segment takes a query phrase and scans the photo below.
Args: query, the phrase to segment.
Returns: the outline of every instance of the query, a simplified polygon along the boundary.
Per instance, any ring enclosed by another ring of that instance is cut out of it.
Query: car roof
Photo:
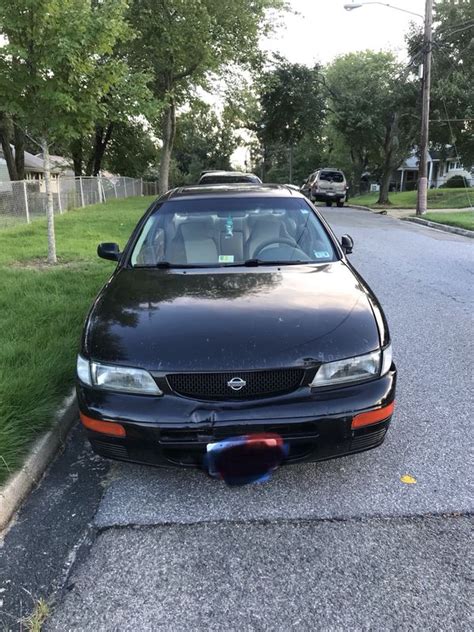
[[[257,175],[249,172],[233,171],[217,170],[213,170],[211,171],[204,172],[201,174],[201,178],[207,175],[214,176],[218,175],[233,176],[253,176]]]
[[[214,197],[298,197],[306,199],[298,190],[279,184],[236,183],[232,184],[200,185],[175,188],[169,191],[160,198],[160,201],[164,201],[176,199],[191,198]]]

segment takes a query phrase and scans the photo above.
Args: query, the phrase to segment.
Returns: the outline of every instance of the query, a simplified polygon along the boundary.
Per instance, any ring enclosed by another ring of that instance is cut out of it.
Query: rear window
[[[258,177],[250,175],[206,175],[201,177],[199,184],[204,184],[208,185],[219,184],[244,183],[261,183]]]
[[[322,171],[320,174],[319,179],[325,181],[332,182],[341,183],[344,181],[344,177],[342,173],[343,172],[335,171]]]

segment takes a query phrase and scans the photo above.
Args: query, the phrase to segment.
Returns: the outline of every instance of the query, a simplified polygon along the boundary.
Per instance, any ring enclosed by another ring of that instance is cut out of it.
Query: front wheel
[[[329,201],[329,199],[326,203],[327,206],[330,207],[332,206],[332,201]]]
[[[339,208],[344,206],[344,201],[337,201],[337,207],[339,207]]]

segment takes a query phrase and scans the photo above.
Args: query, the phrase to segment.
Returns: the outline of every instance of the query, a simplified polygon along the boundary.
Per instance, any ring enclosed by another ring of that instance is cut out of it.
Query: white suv
[[[319,170],[315,173],[311,183],[310,197],[311,201],[324,201],[329,207],[335,201],[338,207],[342,207],[348,198],[348,188],[345,176],[343,172],[337,169],[327,168]]]

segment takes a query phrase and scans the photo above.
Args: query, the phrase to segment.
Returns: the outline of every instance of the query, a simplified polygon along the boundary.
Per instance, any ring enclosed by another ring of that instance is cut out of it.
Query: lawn
[[[20,465],[24,456],[35,437],[50,426],[56,409],[73,385],[75,362],[83,321],[95,296],[114,268],[114,264],[100,259],[96,256],[97,243],[101,241],[114,241],[124,246],[134,226],[153,198],[131,198],[71,211],[55,219],[59,265],[49,267],[43,264],[46,256],[46,224],[44,220],[0,231],[0,456],[0,483]]]
[[[462,228],[474,231],[474,211],[467,211],[466,212],[446,213],[428,213],[423,215],[423,219],[448,225]]]
[[[454,188],[456,189],[430,189],[428,192],[428,209],[436,209],[467,208],[474,206],[474,188],[467,189]],[[397,193],[390,193],[389,199],[393,208],[407,209],[416,208],[416,203],[417,191],[405,191]],[[350,199],[348,205],[351,203],[379,208],[376,203],[378,198],[378,193],[371,193],[364,195],[355,197]]]

